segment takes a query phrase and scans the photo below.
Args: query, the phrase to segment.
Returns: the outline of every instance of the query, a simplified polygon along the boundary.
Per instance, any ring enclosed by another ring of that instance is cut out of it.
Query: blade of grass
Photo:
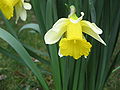
[[[116,56],[115,60],[115,64],[119,62],[120,62],[119,59],[120,61],[120,51]],[[120,69],[120,66],[119,66],[113,70],[112,73],[113,73]],[[111,66],[114,67],[114,65]],[[112,69],[111,68],[111,70],[112,70]]]

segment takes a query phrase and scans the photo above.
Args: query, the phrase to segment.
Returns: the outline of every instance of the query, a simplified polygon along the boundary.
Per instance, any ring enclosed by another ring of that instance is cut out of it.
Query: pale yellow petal
[[[62,34],[57,33],[51,29],[52,30],[50,30],[45,34],[44,39],[46,44],[54,44],[59,41],[59,40],[62,36]]]
[[[45,35],[44,37],[46,45],[47,44],[54,44],[59,41],[62,36],[65,32],[66,31],[66,27],[63,26],[63,28],[60,27],[60,29],[59,28],[55,28],[60,30],[59,31],[60,32],[55,32],[55,29],[54,31],[55,27],[54,29],[50,29]]]
[[[26,21],[27,17],[27,13],[25,9],[23,7],[21,12],[20,15],[21,20]]]
[[[60,26],[61,25],[67,25],[69,21],[70,20],[66,18],[62,18],[58,20],[53,26],[53,28],[56,28]],[[58,32],[57,30],[56,32]]]
[[[99,35],[90,28],[91,27],[85,26],[83,24],[82,29],[82,31],[87,34],[89,35],[103,44],[106,45],[106,44]]]
[[[98,27],[97,26],[95,23],[91,23],[88,21],[83,20],[80,22],[82,26],[84,26],[88,27],[96,33],[98,34],[102,34],[103,31]]]
[[[66,26],[69,22],[69,20],[64,18],[65,19],[61,18],[63,19],[59,19],[53,26],[53,28],[52,28],[46,33],[44,37],[46,45],[47,44],[53,44],[59,41],[62,36],[66,31],[67,26],[66,28]]]

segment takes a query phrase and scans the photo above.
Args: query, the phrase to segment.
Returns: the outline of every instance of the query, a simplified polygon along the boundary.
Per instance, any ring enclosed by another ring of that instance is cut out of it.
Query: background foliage
[[[105,83],[111,74],[111,77],[106,85],[106,89],[110,90],[111,87],[119,90],[119,83],[115,84],[114,79],[119,79],[119,72],[115,71],[112,73],[113,69],[114,69],[116,64],[118,64],[117,67],[119,67],[120,49],[119,44],[117,45],[118,38],[120,29],[120,12],[119,1],[107,0],[51,0],[32,0],[31,2],[33,6],[34,13],[32,12],[27,12],[33,14],[33,16],[29,15],[27,23],[31,22],[31,17],[38,20],[32,21],[39,24],[40,30],[37,24],[34,24],[31,28],[31,24],[26,26],[26,24],[22,29],[23,24],[14,25],[14,19],[8,22],[1,13],[1,16],[4,21],[0,22],[2,23],[0,27],[1,31],[0,37],[9,43],[16,50],[18,54],[16,54],[12,48],[1,39],[1,43],[0,52],[8,57],[13,58],[9,59],[4,56],[1,56],[1,63],[6,63],[1,65],[0,70],[2,74],[0,74],[5,76],[7,72],[12,72],[7,77],[6,81],[1,81],[0,85],[3,85],[2,89],[6,89],[10,86],[4,86],[6,82],[10,85],[9,81],[13,81],[13,85],[17,87],[11,87],[11,90],[25,88],[25,89],[34,88],[43,88],[46,90],[48,90],[48,87],[52,89],[59,90],[66,90],[70,89],[77,90],[103,90]],[[94,22],[102,29],[104,33],[103,33],[102,37],[108,45],[105,47],[88,36],[85,37],[93,44],[92,52],[88,59],[81,58],[81,59],[76,61],[70,57],[65,57],[60,59],[57,54],[57,45],[52,45],[48,46],[44,44],[43,37],[47,30],[49,30],[52,26],[58,19],[62,17],[66,17],[69,13],[69,5],[75,5],[77,11],[77,15],[80,16],[80,12],[83,11],[85,15],[84,19]],[[34,63],[33,60],[39,60],[39,62]],[[6,29],[9,33],[5,32],[2,28]],[[12,59],[17,60],[17,62],[13,61]],[[8,34],[11,32],[12,36]],[[29,69],[25,67],[28,65]],[[14,30],[13,27],[17,27]],[[33,31],[27,31],[31,29]],[[9,78],[10,75],[13,78]],[[10,36],[12,38],[9,40]],[[29,70],[31,68],[32,72]],[[5,27],[4,22],[6,25]],[[37,78],[36,80],[35,75]],[[34,16],[35,13],[35,18]]]

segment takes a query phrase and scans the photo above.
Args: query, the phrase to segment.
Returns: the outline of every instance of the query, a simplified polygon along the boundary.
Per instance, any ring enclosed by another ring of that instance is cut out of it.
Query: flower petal
[[[94,32],[98,34],[102,34],[103,31],[98,27],[97,27],[95,23],[91,23],[88,21],[82,20],[81,23],[83,26],[91,27],[89,28],[94,31]]]
[[[26,10],[30,10],[32,8],[31,4],[27,3],[24,3],[23,5]]]
[[[16,24],[19,19],[19,17],[24,21],[26,21],[27,16],[27,12],[26,11],[22,6],[16,5],[15,9],[16,11]]]
[[[46,44],[53,44],[57,42],[58,40],[59,42],[59,38],[60,39],[62,35],[58,33],[57,33],[51,29],[52,30],[50,30],[45,34],[44,39]]]
[[[62,18],[58,20],[53,26],[54,27],[56,27],[63,24],[65,25],[69,23],[67,22],[70,21],[66,18]]]
[[[22,10],[22,3],[20,2],[15,6],[16,18],[16,24],[19,19],[20,15],[20,14]]]
[[[83,24],[82,29],[82,31],[87,34],[89,35],[103,44],[106,45],[106,44],[98,34],[90,28],[91,27],[85,26]]]
[[[44,37],[46,45],[47,44],[53,44],[59,41],[62,36],[66,31],[66,26],[69,22],[69,20],[65,18],[61,18],[63,19],[60,19],[54,24],[52,29],[51,29],[46,33]]]
[[[20,14],[20,16],[21,20],[26,21],[27,17],[27,13],[25,9],[23,7]]]

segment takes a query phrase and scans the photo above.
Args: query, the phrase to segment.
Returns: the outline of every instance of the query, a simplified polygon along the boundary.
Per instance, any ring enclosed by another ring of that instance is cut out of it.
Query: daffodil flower
[[[81,12],[81,17],[78,18],[75,13],[75,7],[73,6],[69,7],[71,8],[71,12],[69,16],[67,17],[69,18],[62,18],[57,21],[50,30],[46,33],[44,37],[46,45],[47,44],[54,44],[60,40],[59,45],[59,55],[60,57],[65,56],[71,56],[76,59],[81,58],[79,57],[83,56],[87,57],[88,56],[92,46],[89,42],[88,43],[84,36],[83,33],[85,33],[89,35],[103,44],[106,45],[106,44],[101,38],[99,35],[100,34],[102,34],[102,30],[98,27],[97,27],[95,23],[90,23],[89,21],[83,20],[82,21],[84,14],[85,13]]]
[[[31,9],[31,5],[29,3],[25,3],[24,0],[1,0],[0,3],[0,9],[3,13],[4,15],[7,19],[11,19],[12,16],[13,18],[14,11],[14,7],[16,11],[16,24],[19,18],[20,17],[24,22],[26,20],[27,16],[26,10],[30,10]]]

